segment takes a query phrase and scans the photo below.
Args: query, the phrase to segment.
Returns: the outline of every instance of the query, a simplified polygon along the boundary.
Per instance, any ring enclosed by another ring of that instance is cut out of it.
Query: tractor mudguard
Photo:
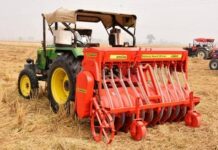
[[[49,45],[51,46],[47,46],[46,51],[46,55],[49,60],[53,60],[57,58],[58,57],[58,53],[65,53],[70,51],[75,58],[83,56],[83,48],[79,48],[65,47],[56,47],[53,45]],[[37,51],[37,59],[36,63],[39,69],[44,70],[45,70],[46,66],[46,58],[44,56],[44,52],[42,48],[39,48]]]

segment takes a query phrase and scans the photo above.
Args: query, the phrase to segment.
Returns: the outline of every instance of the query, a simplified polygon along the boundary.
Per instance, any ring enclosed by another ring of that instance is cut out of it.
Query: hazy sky
[[[137,23],[137,29],[136,36],[138,42],[146,42],[146,34],[153,34],[155,37],[157,42],[162,41],[176,42],[187,43],[191,42],[194,37],[210,37],[218,39],[218,0],[1,0],[0,9],[0,40],[13,40],[22,37],[25,39],[41,40],[42,34],[42,25],[41,12],[50,12],[56,10],[57,8],[62,7],[69,9],[88,9],[93,10],[114,12],[131,13],[136,14],[138,18]],[[97,38],[101,38],[101,34],[98,34]],[[102,32],[106,32],[103,29]]]

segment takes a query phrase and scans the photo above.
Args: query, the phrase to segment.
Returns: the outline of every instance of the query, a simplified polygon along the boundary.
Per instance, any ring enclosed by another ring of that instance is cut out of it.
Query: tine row
[[[139,97],[139,105],[143,106],[147,104],[161,103],[165,103],[183,101],[187,99],[191,90],[189,86],[182,65],[180,71],[176,71],[178,70],[177,64],[171,65],[165,65],[153,64],[155,65],[147,64],[140,64],[136,67],[118,66],[108,67],[104,67],[102,73],[102,86],[105,92],[107,99],[107,107],[112,108],[110,109],[116,108],[135,107],[136,103],[135,99]],[[167,121],[177,121],[182,120],[188,111],[186,106],[179,105],[181,106],[167,107],[155,109],[141,110],[140,117],[150,125],[154,125],[159,123],[163,123]],[[129,128],[131,121],[133,121],[137,114],[132,114],[128,112],[124,112],[117,115],[111,114],[115,124],[115,129],[117,130]],[[116,67],[116,73],[114,70]]]

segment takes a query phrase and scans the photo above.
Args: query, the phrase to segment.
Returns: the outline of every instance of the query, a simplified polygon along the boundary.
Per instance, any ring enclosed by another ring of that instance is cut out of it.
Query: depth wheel
[[[49,71],[48,78],[48,96],[53,112],[57,113],[59,110],[60,105],[61,106],[65,106],[64,107],[68,114],[70,113],[70,101],[74,101],[75,97],[75,92],[76,76],[79,72],[81,69],[81,59],[78,59],[74,58],[70,55],[64,55],[59,57],[52,63],[52,64]]]
[[[115,133],[114,123],[112,118],[110,114],[105,110],[104,109],[100,110],[97,110],[93,109],[91,115],[91,120],[90,122],[91,126],[91,130],[94,140],[97,142],[101,141],[103,139],[104,142],[108,144],[110,144],[112,141],[114,137]]]
[[[38,94],[38,80],[35,74],[32,70],[28,69],[23,69],[20,73],[18,79],[18,91],[21,96],[27,99],[28,99],[32,98]]]
[[[200,127],[201,123],[201,116],[198,112],[194,111],[188,111],[188,112],[185,117],[185,123],[187,126],[194,127]]]
[[[133,139],[137,141],[141,140],[142,138],[146,136],[146,128],[143,122],[138,120],[134,120],[131,125],[130,128],[130,134]]]
[[[209,64],[210,69],[213,70],[218,70],[218,59],[212,59]]]

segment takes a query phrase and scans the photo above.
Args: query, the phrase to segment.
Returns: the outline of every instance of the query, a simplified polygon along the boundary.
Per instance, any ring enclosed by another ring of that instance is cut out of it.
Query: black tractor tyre
[[[203,49],[199,49],[201,50],[198,50],[197,55],[198,58],[207,59],[208,59],[209,55],[209,52]]]
[[[210,60],[209,64],[209,68],[212,70],[218,70],[218,59],[213,59],[211,60]]]
[[[69,114],[70,112],[70,101],[74,101],[75,99],[76,78],[76,77],[79,72],[80,72],[81,68],[81,64],[82,58],[74,58],[72,55],[68,54],[64,54],[56,59],[51,65],[49,69],[47,84],[48,82],[48,98],[52,109],[54,113],[57,113],[59,110],[59,106],[64,104],[66,112]],[[52,77],[54,73],[54,71],[58,69],[62,68],[66,73],[69,80],[67,83],[67,89],[69,92],[69,94],[65,100],[66,102],[63,104],[58,103],[58,101],[53,94],[52,89]]]
[[[27,99],[34,98],[38,93],[38,87],[39,89],[38,81],[37,77],[33,70],[29,69],[23,69],[20,73],[18,77],[18,91],[21,96]]]

